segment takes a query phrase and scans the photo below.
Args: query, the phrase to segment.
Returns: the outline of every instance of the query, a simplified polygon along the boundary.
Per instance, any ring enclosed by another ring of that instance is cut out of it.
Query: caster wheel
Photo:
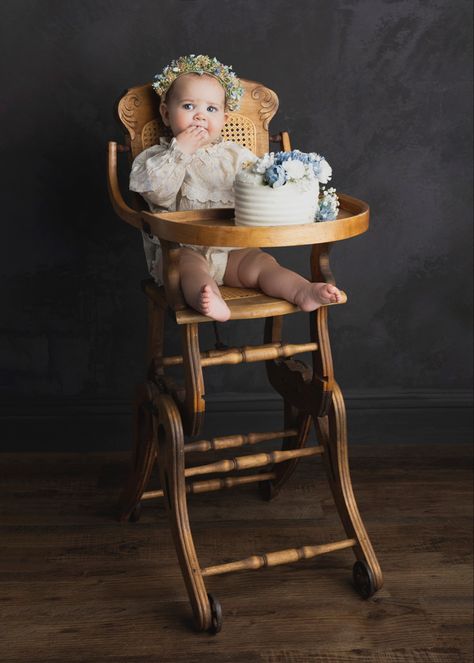
[[[138,502],[138,503],[134,508],[130,514],[128,518],[129,523],[130,522],[136,522],[140,519],[142,508],[141,502]]]
[[[211,610],[211,626],[208,632],[214,635],[221,631],[222,625],[222,609],[220,603],[212,594],[208,594]]]
[[[353,579],[355,587],[357,591],[363,599],[368,599],[376,592],[375,581],[371,570],[367,563],[362,561],[357,561],[353,567]]]

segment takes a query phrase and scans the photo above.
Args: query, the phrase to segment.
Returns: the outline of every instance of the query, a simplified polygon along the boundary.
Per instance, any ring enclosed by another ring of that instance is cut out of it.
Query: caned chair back
[[[257,156],[261,156],[269,150],[269,123],[278,109],[278,97],[273,91],[259,83],[252,81],[240,79],[245,92],[241,102],[241,107],[238,112],[230,112],[228,121],[224,127],[222,134],[224,139],[238,143],[254,152]],[[161,137],[171,138],[170,129],[164,125],[159,112],[160,98],[154,91],[151,84],[129,88],[120,99],[117,108],[118,117],[124,129],[126,142],[130,149],[130,157],[132,161],[141,151],[158,143]]]

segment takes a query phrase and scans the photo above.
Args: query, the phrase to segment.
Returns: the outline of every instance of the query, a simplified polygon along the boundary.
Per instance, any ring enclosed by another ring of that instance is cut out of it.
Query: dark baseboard
[[[66,398],[62,399],[36,400],[28,399],[5,402],[0,406],[0,451],[115,451],[128,449],[131,445],[132,429],[132,399],[103,399]],[[350,441],[379,442],[414,439],[436,442],[450,439],[466,442],[472,441],[472,391],[466,390],[354,391],[348,390],[344,393],[349,425]],[[259,430],[277,430],[281,425],[282,400],[271,393],[245,394],[223,393],[206,396],[207,409],[204,435],[208,436]]]
[[[395,390],[391,391],[373,390],[347,390],[343,392],[347,410],[358,409],[376,410],[383,409],[405,409],[448,408],[473,408],[473,392],[468,390]],[[206,401],[210,410],[236,412],[277,410],[281,408],[281,398],[271,393],[265,394],[242,394],[225,393],[207,396]]]

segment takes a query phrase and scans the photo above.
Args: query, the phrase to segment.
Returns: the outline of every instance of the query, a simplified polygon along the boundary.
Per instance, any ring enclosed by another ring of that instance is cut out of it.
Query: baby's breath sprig
[[[315,217],[315,221],[327,221],[336,220],[338,215],[338,211],[340,204],[336,193],[336,189],[331,187],[327,189],[323,187],[320,193],[318,208]]]

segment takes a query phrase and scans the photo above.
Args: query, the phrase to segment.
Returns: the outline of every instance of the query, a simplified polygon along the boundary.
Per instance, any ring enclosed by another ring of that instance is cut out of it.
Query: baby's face
[[[225,91],[219,82],[211,76],[186,74],[179,77],[173,85],[171,92],[166,98],[166,103],[161,103],[160,110],[165,125],[170,127],[174,136],[176,136],[191,126],[198,126],[203,128],[207,131],[208,137],[206,144],[214,141],[219,138],[222,129],[228,118],[228,114],[225,111]]]

